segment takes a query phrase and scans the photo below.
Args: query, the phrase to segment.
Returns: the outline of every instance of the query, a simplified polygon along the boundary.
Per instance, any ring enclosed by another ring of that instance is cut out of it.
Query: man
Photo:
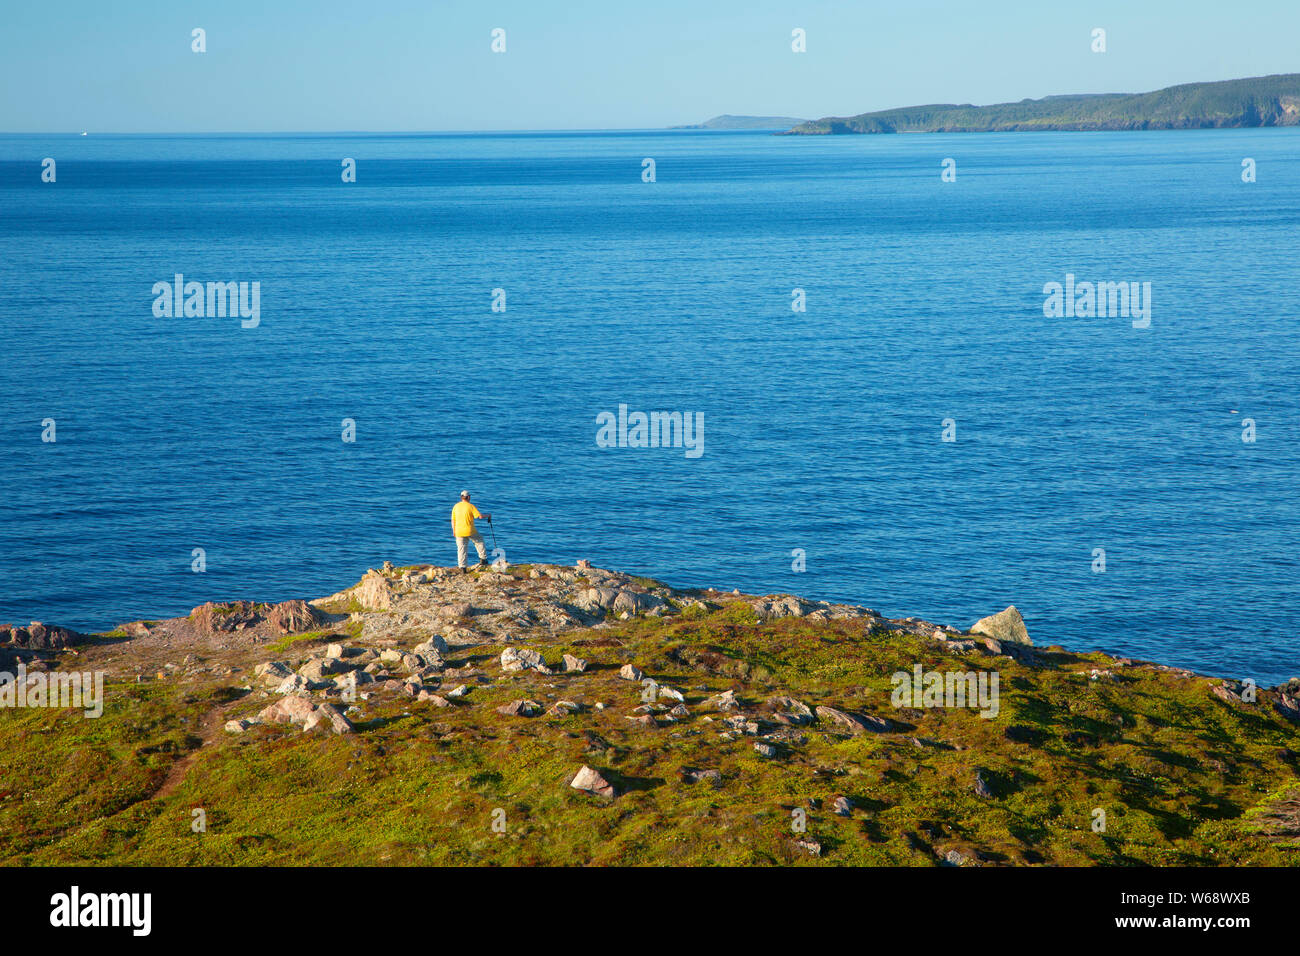
[[[458,568],[467,573],[466,563],[467,557],[467,541],[473,541],[479,557],[478,567],[485,567],[489,564],[486,559],[486,548],[482,537],[476,530],[474,522],[476,518],[483,518],[491,522],[491,514],[482,515],[470,500],[470,494],[467,490],[461,492],[460,501],[453,507],[451,515],[453,531],[457,545]]]

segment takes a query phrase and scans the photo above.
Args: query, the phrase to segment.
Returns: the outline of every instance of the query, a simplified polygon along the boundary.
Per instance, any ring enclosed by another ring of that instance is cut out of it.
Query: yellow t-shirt
[[[469,537],[475,533],[474,519],[483,517],[472,503],[462,500],[455,505],[452,510],[452,520],[454,536],[459,537]]]

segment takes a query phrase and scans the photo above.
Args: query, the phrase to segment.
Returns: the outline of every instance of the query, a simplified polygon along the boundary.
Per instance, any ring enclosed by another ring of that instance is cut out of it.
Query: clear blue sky
[[[1085,4],[1052,0],[871,0],[867,2],[769,2],[765,0],[588,0],[505,2],[458,0],[120,0],[5,0],[0,20],[0,131],[177,131],[430,130],[646,128],[701,121],[721,112],[814,117],[933,102],[990,103],[1069,92],[1140,92],[1178,83],[1300,71],[1300,0],[1091,0]],[[1108,30],[1108,53],[1094,55],[1088,46],[1094,26]],[[208,53],[190,52],[190,30],[206,28]],[[808,52],[791,53],[790,30],[807,30]],[[507,30],[507,53],[490,52],[490,30]]]

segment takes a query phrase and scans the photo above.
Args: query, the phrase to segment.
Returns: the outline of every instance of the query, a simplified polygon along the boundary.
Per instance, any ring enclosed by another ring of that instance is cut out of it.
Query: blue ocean
[[[184,613],[207,599],[317,597],[348,585],[381,561],[455,563],[448,512],[463,487],[494,520],[489,541],[513,563],[590,561],[676,584],[802,594],[965,626],[1014,602],[1037,644],[1108,651],[1271,684],[1299,674],[1300,546],[1300,288],[1300,129],[1234,131],[781,137],[761,132],[674,131],[455,135],[0,136],[0,623],[37,619],[85,630]],[[258,283],[258,318],[158,313],[156,284],[183,281]],[[1045,315],[1045,285],[1136,282],[1149,315]],[[598,419],[664,411],[701,424],[695,454],[665,425],[659,448],[598,442]],[[356,182],[343,182],[344,159],[355,160]]]

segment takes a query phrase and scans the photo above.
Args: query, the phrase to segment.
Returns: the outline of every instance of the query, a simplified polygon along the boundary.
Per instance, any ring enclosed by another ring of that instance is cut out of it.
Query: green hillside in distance
[[[1246,128],[1300,125],[1300,74],[1293,73],[1215,82],[1183,84],[1148,93],[1063,95],[986,106],[939,104],[892,109],[846,117],[826,117],[794,126],[786,135],[819,135],[923,132],[1086,131],[1227,128]]]

